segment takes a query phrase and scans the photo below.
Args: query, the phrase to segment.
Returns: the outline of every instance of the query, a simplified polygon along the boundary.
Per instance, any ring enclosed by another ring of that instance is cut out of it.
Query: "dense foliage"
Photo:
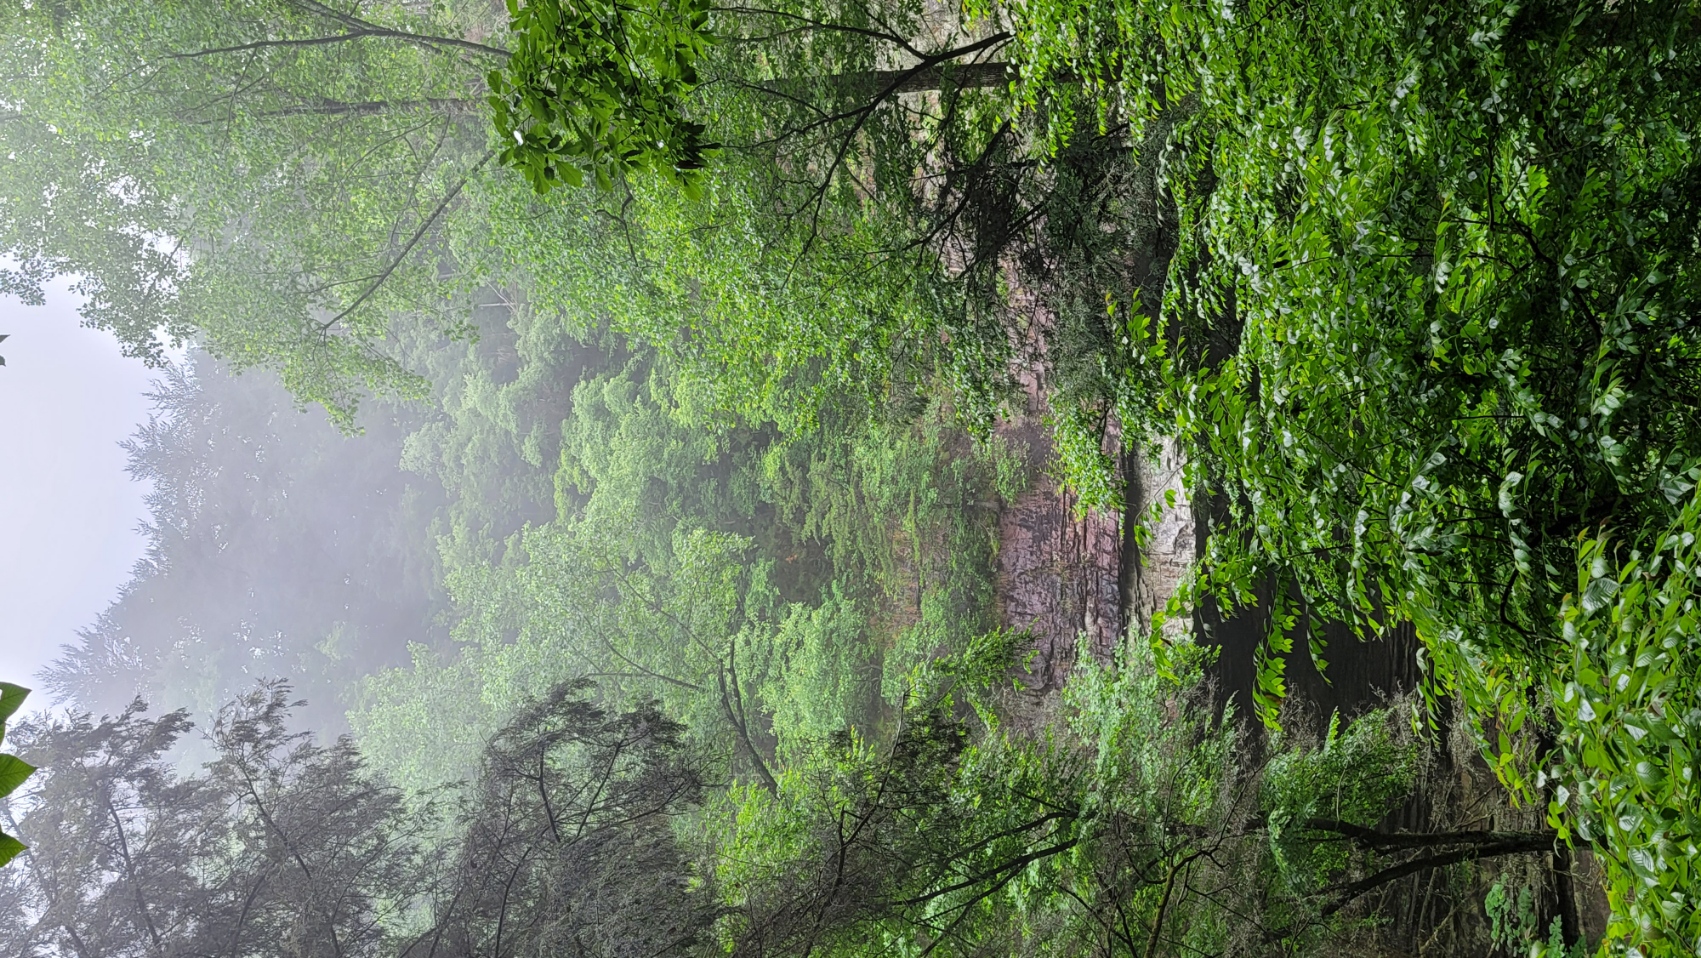
[[[367,389],[417,391],[418,381],[382,349],[389,316],[442,308],[416,293],[437,274],[434,233],[487,152],[482,98],[465,62],[493,52],[456,36],[480,21],[470,5],[447,20],[392,3],[352,12],[311,0],[176,0],[146,6],[93,1],[27,3],[9,15],[0,40],[7,90],[0,136],[8,160],[0,212],[0,245],[13,261],[0,271],[0,290],[32,298],[51,274],[75,275],[89,323],[114,332],[129,353],[160,362],[166,344],[191,337],[236,366],[272,365],[301,400],[320,402],[344,420]],[[442,329],[455,323],[439,315],[425,318]]]
[[[1180,237],[1162,307],[1129,326],[1137,378],[1122,420],[1180,438],[1201,492],[1212,497],[1212,535],[1189,600],[1247,604],[1256,590],[1272,598],[1270,652],[1259,692],[1267,717],[1282,694],[1279,651],[1337,620],[1368,636],[1403,621],[1416,622],[1436,692],[1459,693],[1506,783],[1521,791],[1558,758],[1553,741],[1577,756],[1599,734],[1549,690],[1580,650],[1564,612],[1659,548],[1671,523],[1691,523],[1697,461],[1694,306],[1695,184],[1694,9],[1688,4],[1575,5],[1351,3],[1302,12],[1256,3],[1247,8],[1127,3],[1011,7],[1027,99],[1050,116],[1052,137],[1066,137],[1072,107],[1164,134],[1164,185]],[[1686,949],[1697,937],[1687,867],[1666,859],[1646,865],[1642,841],[1613,833],[1603,839],[1617,869],[1618,933],[1651,947]],[[1692,797],[1638,788],[1624,798],[1630,819],[1688,820],[1697,810]],[[1638,756],[1656,778],[1682,777],[1690,761],[1680,748]],[[1687,628],[1646,606],[1623,627],[1656,629],[1682,647]],[[1655,711],[1685,700],[1682,679],[1652,697]],[[1087,97],[1056,91],[1053,77],[1079,76]],[[1616,554],[1589,542],[1603,534],[1624,545]],[[1688,833],[1655,827],[1656,844]],[[1591,573],[1574,593],[1579,555]],[[1556,817],[1573,814],[1555,795]]]
[[[704,126],[682,116],[682,103],[698,85],[697,64],[711,40],[705,29],[709,7],[703,3],[587,4],[546,0],[522,5],[509,3],[512,50],[505,65],[489,75],[498,136],[515,140],[499,154],[504,162],[519,169],[541,193],[560,185],[582,186],[587,168],[598,186],[609,190],[617,177],[640,172],[659,173],[693,192],[711,146],[703,141]]]
[[[172,762],[172,749],[193,727],[182,711],[150,716],[141,702],[97,722],[85,714],[25,723],[19,748],[48,771],[41,786],[6,811],[37,842],[29,867],[0,873],[0,942],[21,958],[208,952],[238,957],[335,954],[524,956],[569,950],[584,955],[930,954],[1251,953],[1353,942],[1369,925],[1353,903],[1419,867],[1542,850],[1554,840],[1548,831],[1395,832],[1373,827],[1418,781],[1422,750],[1395,714],[1376,711],[1315,741],[1296,737],[1248,759],[1232,726],[1214,722],[1195,662],[1174,662],[1167,678],[1139,645],[1117,668],[1092,668],[1070,692],[1065,737],[1003,726],[996,704],[1013,638],[996,633],[917,670],[899,729],[881,741],[840,731],[770,785],[712,790],[706,772],[716,760],[652,703],[616,710],[585,680],[566,682],[523,704],[485,745],[472,781],[459,795],[413,804],[373,774],[346,737],[327,747],[288,729],[289,689],[266,684],[223,709],[206,736],[210,759],[197,769]]]
[[[1698,947],[1692,580],[1701,531],[1694,2],[32,2],[0,29],[0,291],[36,297],[49,276],[70,273],[87,297],[85,316],[146,358],[194,341],[193,369],[173,373],[160,392],[161,416],[130,445],[136,473],[153,481],[153,548],[133,583],[49,676],[86,707],[120,711],[138,679],[154,699],[212,712],[260,676],[288,673],[314,694],[313,724],[334,732],[346,713],[367,758],[414,801],[470,777],[462,796],[483,823],[512,823],[464,848],[466,910],[440,940],[499,954],[580,934],[572,919],[510,938],[476,845],[500,850],[526,900],[574,912],[609,855],[652,863],[647,892],[608,881],[609,901],[672,901],[659,921],[622,934],[660,952],[1256,953],[1341,946],[1375,877],[1551,849],[1558,888],[1572,846],[1604,861],[1611,919],[1602,948],[1685,955]],[[1061,700],[1015,708],[987,696],[1024,653],[1000,630],[999,515],[1039,479],[1003,437],[1044,418],[1043,449],[1081,510],[1119,515],[1125,564],[1178,502],[1146,481],[1163,449],[1200,533],[1198,560],[1160,614],[1145,617],[1124,594],[1120,624],[1134,627],[1112,662],[1086,663]],[[1287,669],[1320,667],[1326,629],[1365,640],[1413,628],[1422,646],[1426,712],[1437,738],[1456,722],[1516,802],[1545,807],[1552,830],[1391,832],[1384,820],[1417,786],[1424,750],[1385,711],[1327,733],[1314,748],[1285,723]],[[588,755],[634,735],[631,787],[674,784],[643,828],[563,841],[550,791],[595,765]],[[1202,703],[1194,644],[1252,620],[1263,634],[1249,703],[1267,739]],[[514,756],[537,754],[541,809],[513,802]],[[1557,947],[1581,946],[1571,890],[1556,892]],[[88,749],[143,719],[81,720]],[[296,402],[323,404],[329,421],[284,412],[272,372]]]

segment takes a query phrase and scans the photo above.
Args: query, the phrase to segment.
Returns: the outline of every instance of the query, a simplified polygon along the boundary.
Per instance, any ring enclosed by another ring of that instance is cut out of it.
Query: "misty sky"
[[[145,545],[136,528],[144,514],[143,487],[124,472],[124,454],[117,446],[148,414],[147,391],[152,375],[140,362],[122,357],[111,334],[80,327],[76,299],[60,285],[50,293],[47,305],[34,308],[0,296],[0,332],[11,336],[0,347],[7,365],[0,369],[0,679],[34,686],[34,673],[53,658],[58,646],[73,639],[75,630],[90,623],[113,597]]]

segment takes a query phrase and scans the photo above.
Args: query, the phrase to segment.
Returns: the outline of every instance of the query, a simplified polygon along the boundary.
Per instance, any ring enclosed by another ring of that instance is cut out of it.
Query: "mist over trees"
[[[343,437],[322,415],[301,415],[270,377],[237,378],[202,353],[184,365],[166,370],[152,395],[157,414],[126,443],[132,478],[149,484],[148,552],[121,594],[46,676],[50,689],[93,709],[120,712],[141,687],[207,715],[248,690],[257,679],[288,674],[327,706],[334,729],[341,669],[368,671],[399,663],[398,648],[442,632],[432,615],[443,603],[429,532],[442,490],[399,469],[399,455],[406,422],[370,416],[360,438]]]
[[[1088,2],[513,3],[275,0],[31,0],[0,28],[0,292],[32,299],[53,276],[74,276],[87,320],[161,368],[156,414],[125,447],[151,489],[148,554],[125,589],[44,677],[69,710],[14,732],[21,759],[46,770],[4,808],[31,852],[1,874],[0,933],[19,955],[1202,955],[1452,953],[1685,955],[1700,947],[1694,770],[1701,453],[1696,372],[1697,14],[1692,3]],[[1403,652],[1393,689],[1329,664]]]

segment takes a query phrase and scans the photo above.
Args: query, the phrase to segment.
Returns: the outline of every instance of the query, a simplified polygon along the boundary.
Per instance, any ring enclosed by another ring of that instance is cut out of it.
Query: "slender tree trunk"
[[[790,97],[804,97],[819,82],[838,89],[865,93],[870,99],[865,105],[844,115],[853,116],[881,103],[894,95],[933,92],[945,89],[976,89],[1003,86],[1015,78],[1014,68],[1004,61],[972,62],[969,58],[995,50],[1012,39],[1009,34],[1000,33],[933,55],[920,63],[904,68],[843,73],[820,77],[790,77],[773,80],[761,85],[775,93]]]
[[[905,94],[938,91],[948,87],[952,89],[980,89],[1004,86],[1015,79],[1014,69],[1004,62],[988,62],[932,66],[915,72],[904,70],[870,71],[862,74],[845,75],[845,81],[879,90],[893,85],[893,93]]]
[[[1568,948],[1578,943],[1582,938],[1581,925],[1572,870],[1574,858],[1569,849],[1559,845],[1553,852],[1551,867],[1553,875],[1558,917],[1560,921],[1563,940]]]
[[[311,100],[270,109],[241,114],[251,118],[277,118],[303,116],[332,116],[363,117],[429,111],[453,118],[475,116],[488,108],[482,100],[461,98],[425,98],[410,100],[391,100],[347,102],[328,99]],[[205,125],[228,122],[236,115],[233,110],[202,120],[193,116],[182,117],[189,122],[197,122]]]
[[[1118,613],[1120,633],[1125,633],[1135,625],[1143,578],[1141,564],[1143,560],[1136,535],[1140,516],[1146,506],[1141,470],[1142,464],[1138,450],[1129,448],[1125,436],[1121,464],[1124,474],[1124,505],[1121,518],[1121,544],[1118,573]]]

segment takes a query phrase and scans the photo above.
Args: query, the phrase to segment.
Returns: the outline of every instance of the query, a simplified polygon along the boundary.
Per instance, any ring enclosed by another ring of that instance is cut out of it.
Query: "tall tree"
[[[419,386],[382,348],[389,315],[437,308],[441,297],[420,298],[417,286],[434,284],[441,261],[437,232],[488,155],[481,102],[482,64],[502,52],[468,38],[481,30],[477,16],[383,1],[335,8],[310,0],[179,0],[142,7],[102,0],[30,4],[8,19],[0,46],[9,88],[0,138],[9,160],[0,179],[0,248],[15,262],[0,273],[4,290],[34,300],[52,274],[75,275],[89,324],[115,332],[127,352],[158,363],[165,345],[198,334],[204,346],[238,366],[276,366],[298,397],[323,403],[345,420],[364,389],[405,390]]]
[[[404,905],[423,890],[427,869],[424,839],[430,818],[408,810],[398,793],[369,778],[346,739],[324,748],[287,731],[287,688],[266,686],[225,708],[209,733],[216,760],[201,774],[179,775],[174,750],[191,726],[184,711],[149,716],[141,702],[97,722],[86,715],[33,720],[20,727],[19,741],[26,754],[48,770],[37,789],[7,808],[8,821],[34,844],[23,868],[8,869],[0,882],[0,943],[20,958],[74,955],[80,958],[150,958],[186,954],[288,958],[396,952],[403,946],[393,935]]]
[[[446,889],[439,891],[430,928],[404,956],[442,955],[491,958],[568,953],[594,958],[637,958],[701,954],[720,910],[711,873],[695,860],[677,831],[678,821],[703,803],[706,787],[682,736],[684,729],[650,705],[617,714],[587,699],[588,685],[581,682],[561,684],[521,713],[491,740],[461,819],[464,825]]]

